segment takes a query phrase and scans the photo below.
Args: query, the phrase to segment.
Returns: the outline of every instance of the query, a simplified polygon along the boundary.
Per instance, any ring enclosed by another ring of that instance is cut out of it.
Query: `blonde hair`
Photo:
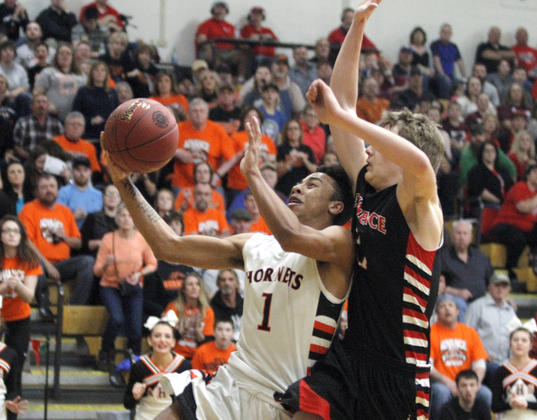
[[[200,310],[201,316],[203,321],[205,318],[207,309],[209,306],[209,302],[206,294],[204,289],[203,280],[201,276],[197,272],[192,271],[187,274],[183,282],[183,286],[179,292],[178,296],[174,303],[177,310],[177,315],[179,320],[187,319],[186,318],[185,308],[186,304],[186,297],[184,291],[185,285],[186,287],[186,282],[189,277],[193,277],[197,279],[200,287],[200,294],[198,298],[197,306]]]
[[[510,152],[516,155],[517,159],[522,162],[526,160],[526,156],[524,151],[522,150],[521,145],[522,137],[525,135],[530,138],[530,143],[529,158],[531,159],[535,158],[536,151],[535,148],[535,144],[529,131],[525,130],[520,130],[515,136],[513,143],[511,147]]]

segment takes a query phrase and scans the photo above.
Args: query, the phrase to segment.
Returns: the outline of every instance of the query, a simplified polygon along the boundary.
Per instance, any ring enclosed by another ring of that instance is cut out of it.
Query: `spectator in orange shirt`
[[[195,164],[202,161],[207,161],[214,169],[218,170],[222,162],[233,158],[233,148],[229,137],[223,128],[213,121],[208,120],[208,116],[209,110],[206,102],[199,98],[195,98],[189,105],[189,113],[190,117],[189,121],[179,123],[179,141],[178,148],[175,154],[174,175],[172,185],[176,194],[180,189],[194,185],[193,173]],[[213,179],[211,183],[215,184],[217,180]]]
[[[181,190],[175,201],[174,208],[182,213],[183,213],[189,208],[194,207],[194,187],[188,187]],[[214,171],[208,162],[203,161],[196,164],[194,168],[194,180],[195,184],[201,183],[205,184],[209,184],[213,178]],[[221,193],[213,188],[209,206],[223,212],[225,211],[225,202]]]
[[[178,109],[183,112],[188,112],[188,101],[186,97],[178,92],[174,75],[167,72],[159,72],[155,77],[155,95],[148,98],[154,100],[166,106]]]
[[[31,247],[23,225],[17,217],[9,215],[0,220],[0,294],[3,298],[1,311],[2,319],[6,328],[5,343],[17,352],[18,362],[15,367],[16,383],[15,389],[16,395],[21,395],[21,386],[22,368],[27,350],[30,337],[30,303],[34,297],[37,281],[37,277],[43,273],[40,265],[38,256]]]
[[[389,101],[378,97],[379,87],[376,79],[372,77],[368,77],[363,82],[362,91],[363,95],[357,102],[356,110],[359,117],[371,123],[375,123],[381,119],[383,111],[387,110],[389,106]]]
[[[210,207],[210,202],[212,193],[212,189],[209,184],[197,183],[194,188],[194,206],[188,209],[184,213],[184,225],[185,235],[191,235],[193,234],[223,237],[229,236],[229,227],[224,212],[218,210]]]
[[[84,131],[85,121],[83,114],[77,111],[72,111],[66,116],[65,123],[65,134],[54,137],[53,140],[61,146],[65,151],[70,153],[74,158],[78,155],[85,155],[90,162],[92,171],[101,172],[101,167],[97,158],[97,152],[95,146],[88,141],[81,138]]]
[[[81,248],[81,236],[72,212],[69,208],[56,202],[58,194],[58,186],[55,176],[48,174],[43,174],[37,180],[36,199],[25,205],[18,216],[25,226],[29,239],[33,242],[43,264],[47,275],[57,281],[76,280],[69,304],[85,305],[90,301],[93,282],[93,268],[94,258],[88,255],[78,255],[71,258],[71,250],[77,250]]]
[[[215,320],[214,333],[214,340],[201,345],[197,349],[192,360],[192,368],[202,370],[210,374],[214,375],[220,365],[226,364],[228,359],[232,352],[236,350],[236,347],[232,344],[232,340],[234,328],[231,319]]]
[[[254,197],[250,189],[246,194],[244,201],[245,207],[248,212],[252,217],[252,222],[250,232],[262,232],[271,235],[271,233],[269,229],[261,215],[260,215],[258,207]]]
[[[179,320],[176,326],[179,333],[180,337],[175,347],[174,351],[191,360],[196,349],[200,344],[209,339],[214,335],[214,312],[210,306],[204,290],[202,278],[196,272],[191,272],[186,277],[183,283],[183,287],[176,300],[168,304],[164,311],[164,315],[170,310],[174,311]]]

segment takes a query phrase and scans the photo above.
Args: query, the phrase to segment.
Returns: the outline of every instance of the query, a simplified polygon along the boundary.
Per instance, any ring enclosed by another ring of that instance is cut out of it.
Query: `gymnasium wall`
[[[509,45],[514,44],[514,32],[518,26],[525,26],[530,33],[530,45],[537,48],[537,0],[385,0],[370,22],[366,32],[384,54],[395,61],[401,44],[408,43],[408,34],[415,25],[420,24],[427,33],[429,42],[437,38],[440,25],[445,22],[452,23],[454,32],[453,40],[458,44],[468,69],[473,62],[475,48],[480,41],[485,40],[488,29],[492,24],[497,24],[502,30],[502,43]],[[212,1],[204,0],[109,0],[110,4],[123,13],[134,17],[131,21],[136,27],[129,27],[129,34],[132,39],[141,38],[159,46],[163,59],[169,60],[175,48],[179,64],[189,64],[194,58],[193,35],[198,24],[208,17]],[[248,10],[255,5],[263,5],[267,14],[266,25],[272,28],[282,41],[293,42],[314,43],[316,39],[338,26],[340,14],[343,7],[356,5],[359,1],[341,0],[272,0],[268,1],[252,0],[229,0],[230,14],[227,20],[239,27],[245,23]],[[22,0],[29,12],[31,18],[35,18],[39,11],[50,4],[49,0]],[[70,9],[76,12],[89,0],[66,0]],[[282,50],[290,55],[290,51]]]

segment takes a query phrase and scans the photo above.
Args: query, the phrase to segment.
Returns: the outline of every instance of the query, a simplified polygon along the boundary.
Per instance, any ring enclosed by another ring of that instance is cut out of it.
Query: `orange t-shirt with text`
[[[201,312],[199,307],[190,308],[188,305],[185,305],[185,312],[186,318],[184,321],[185,331],[176,344],[174,351],[191,360],[199,344],[196,341],[194,328],[201,316]],[[211,307],[207,307],[205,313],[205,317],[203,321],[203,333],[205,337],[212,336],[214,335],[214,313]],[[179,317],[177,308],[174,302],[171,302],[165,307],[164,314],[171,310]]]
[[[190,121],[182,122],[178,124],[179,130],[179,140],[178,149],[183,149],[189,151],[193,157],[193,163],[183,163],[176,159],[174,165],[174,174],[172,184],[175,187],[185,188],[194,185],[194,167],[197,162],[208,162],[214,170],[218,169],[222,160],[229,160],[234,156],[233,149],[230,138],[222,127],[216,123],[208,120],[203,130],[196,130]]]
[[[13,292],[3,296],[1,312],[2,318],[5,321],[15,321],[27,318],[30,316],[31,312],[30,304],[24,301]],[[38,265],[32,268],[27,267],[16,257],[4,258],[0,272],[0,282],[6,282],[10,277],[15,276],[23,282],[27,276],[38,276],[43,274],[42,267]]]
[[[236,350],[236,347],[232,344],[225,350],[220,349],[216,346],[214,341],[205,343],[198,347],[192,360],[192,367],[206,372],[213,375],[215,374],[219,366],[226,364],[232,352]]]
[[[437,322],[431,326],[430,337],[431,348],[430,355],[433,365],[438,372],[454,381],[458,372],[472,368],[472,363],[481,360],[486,360],[488,357],[481,340],[476,330],[466,325],[459,322],[454,329],[449,329],[442,326]]]
[[[227,188],[238,190],[243,190],[247,188],[248,184],[245,177],[240,170],[240,161],[229,170],[227,180]],[[262,134],[260,150],[260,158],[261,162],[272,161],[270,162],[275,162],[277,153],[277,150],[273,140],[269,137]],[[240,131],[231,136],[234,148],[234,154],[242,152],[248,142],[248,137],[246,131]]]
[[[187,210],[183,213],[184,227],[184,235],[190,235],[195,234],[213,236],[220,236],[224,230],[230,230],[224,213],[213,208],[209,208],[204,212],[199,212],[196,208],[192,207]]]
[[[85,155],[90,162],[91,167],[92,171],[101,172],[101,167],[97,158],[97,154],[95,146],[88,141],[81,139],[77,142],[73,142],[68,140],[65,135],[61,135],[53,138],[53,140],[61,146],[65,151],[69,152],[74,155]]]
[[[171,106],[173,107],[178,105],[182,107],[186,113],[188,110],[188,99],[184,95],[180,94],[175,94],[167,97],[152,96],[148,98],[156,101],[160,103],[165,106]]]
[[[69,258],[71,251],[69,245],[64,241],[54,244],[53,242],[52,233],[62,226],[66,235],[70,237],[80,238],[81,235],[72,212],[69,208],[61,204],[57,203],[50,209],[42,205],[37,198],[25,205],[18,216],[24,225],[29,239],[33,242],[44,257],[48,259],[52,264]]]
[[[193,199],[194,191],[193,193],[194,187],[186,187],[181,190],[176,199],[174,206],[175,210],[185,213],[184,212],[188,209],[194,207],[194,197]],[[218,210],[219,211],[225,212],[225,202],[223,196],[217,191],[213,188],[209,206]]]

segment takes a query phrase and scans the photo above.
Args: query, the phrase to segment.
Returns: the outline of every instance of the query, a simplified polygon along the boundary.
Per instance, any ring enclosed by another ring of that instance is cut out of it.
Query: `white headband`
[[[165,322],[169,324],[169,325],[173,327],[177,324],[178,320],[177,316],[173,310],[169,310],[162,318],[160,318],[153,316],[148,317],[144,325],[144,327],[151,331],[155,326],[157,323],[161,322]]]

